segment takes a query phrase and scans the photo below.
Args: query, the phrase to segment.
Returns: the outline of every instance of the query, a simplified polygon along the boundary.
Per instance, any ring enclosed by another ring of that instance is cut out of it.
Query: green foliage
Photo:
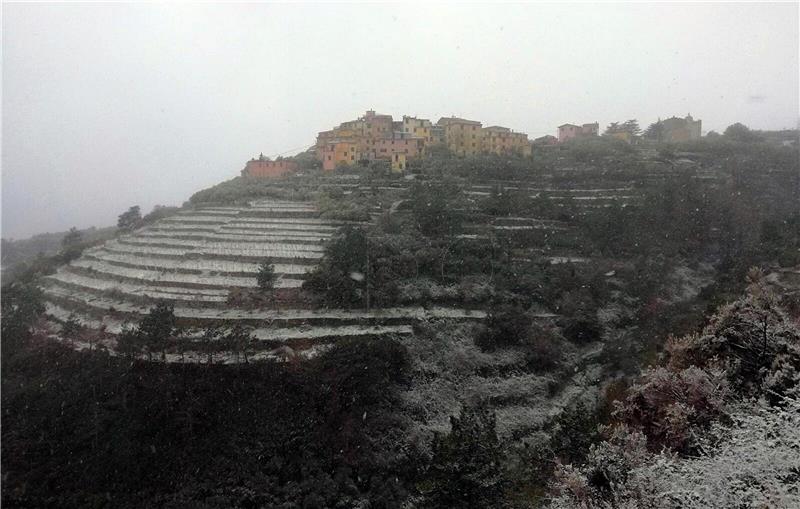
[[[231,366],[149,363],[111,356],[98,352],[76,352],[54,343],[32,346],[20,352],[3,352],[2,431],[3,505],[26,507],[90,507],[107,505],[110,498],[115,507],[358,507],[399,507],[406,496],[403,453],[387,446],[376,430],[391,429],[397,389],[405,374],[404,349],[394,341],[354,341],[301,364],[261,362]]]
[[[747,143],[762,141],[762,138],[757,134],[752,131],[746,126],[740,123],[734,123],[726,128],[723,134],[724,138],[734,142]]]
[[[64,237],[61,242],[62,248],[68,248],[80,243],[83,240],[81,232],[74,227],[71,227],[70,229]]]
[[[553,428],[550,440],[549,448],[553,456],[563,463],[576,465],[583,462],[590,446],[600,440],[600,435],[598,427],[598,417],[596,412],[579,401],[569,406],[562,411],[552,424]]]
[[[273,198],[302,201],[310,199],[311,195],[308,190],[299,186],[277,185],[284,180],[278,179],[240,176],[195,193],[190,197],[189,201],[191,205],[210,204],[245,204],[250,201],[260,198]]]
[[[665,133],[664,126],[660,120],[649,125],[645,131],[642,137],[652,140],[657,141],[661,141]]]
[[[629,144],[617,139],[608,137],[587,137],[585,138],[577,138],[570,140],[560,148],[559,154],[575,162],[582,163],[591,163],[596,164],[606,159],[617,157],[625,157],[633,155],[635,150]]]
[[[530,196],[525,192],[519,189],[504,189],[502,185],[497,185],[492,187],[491,193],[480,205],[483,212],[490,215],[500,217],[504,216],[519,215],[530,209],[532,205]]]
[[[452,154],[444,147],[438,147],[428,152],[428,157],[408,160],[408,168],[410,172],[428,177],[447,178],[459,177],[474,180],[529,180],[538,175],[534,159],[513,154],[502,155],[492,154],[484,154],[468,157],[459,157]]]
[[[432,236],[453,235],[459,232],[463,219],[463,209],[464,205],[462,191],[452,182],[444,182],[439,184],[415,182],[410,191],[410,206],[413,218],[419,231],[426,235]]]
[[[370,204],[366,197],[360,193],[356,193],[349,195],[345,195],[338,187],[331,190],[319,193],[316,200],[316,204],[322,218],[343,221],[370,221]]]
[[[30,337],[34,325],[45,310],[42,291],[34,285],[22,283],[13,283],[2,287],[0,326],[2,330],[1,334],[4,347],[17,346]]]
[[[315,367],[319,372],[319,379],[325,389],[322,397],[327,400],[327,412],[346,412],[393,401],[394,393],[386,391],[386,387],[405,382],[409,364],[408,356],[404,347],[395,340],[383,338],[373,339],[343,339],[339,341],[320,359]]]
[[[82,233],[73,226],[64,237],[61,243],[62,248],[59,253],[60,262],[66,263],[79,257],[86,246],[83,240]]]
[[[493,350],[499,347],[520,344],[526,339],[532,324],[532,319],[520,305],[508,304],[500,304],[493,307],[487,314],[485,321],[485,328],[476,340],[476,344],[485,350]]]
[[[176,321],[173,304],[163,301],[159,301],[155,306],[150,309],[149,314],[144,316],[140,322],[139,327],[149,359],[152,359],[153,352],[161,350],[163,359],[168,343],[174,336]]]
[[[436,508],[465,507],[486,507],[501,508],[509,505],[505,495],[508,480],[501,464],[503,456],[502,448],[496,433],[496,418],[493,412],[481,407],[463,407],[459,417],[451,416],[451,432],[446,436],[437,435],[434,439],[431,463],[421,487],[424,497],[423,507]]]
[[[131,359],[135,358],[143,349],[145,342],[142,332],[139,328],[128,325],[125,325],[117,336],[117,346],[116,348],[119,354],[126,358]]]
[[[274,290],[274,287],[277,280],[277,275],[275,272],[274,265],[269,258],[260,262],[256,278],[258,286],[263,292],[270,292]]]
[[[72,341],[76,340],[84,329],[83,325],[74,314],[70,314],[63,324],[61,330],[61,336],[65,339]]]
[[[297,165],[299,170],[310,172],[316,172],[320,171],[322,167],[321,162],[317,158],[315,152],[311,150],[296,155],[292,158]]]
[[[642,133],[637,120],[632,119],[626,121],[622,123],[616,122],[612,122],[606,129],[605,134],[609,135],[617,133],[629,133],[633,137],[637,136]]]
[[[566,338],[572,342],[578,344],[585,344],[600,340],[604,329],[597,319],[595,315],[584,312],[579,312],[566,319],[563,328],[563,333]]]
[[[230,346],[231,350],[235,353],[237,361],[243,360],[246,364],[248,361],[248,356],[250,347],[255,339],[252,333],[252,328],[237,322],[230,329],[225,336],[225,340]]]
[[[322,295],[327,305],[349,307],[362,303],[366,304],[366,287],[370,284],[366,276],[368,260],[369,241],[366,231],[361,228],[347,226],[342,228],[326,247],[325,256],[321,264],[310,273],[302,286]]]
[[[139,205],[130,207],[126,212],[118,216],[118,220],[117,224],[118,228],[125,230],[132,230],[136,228],[140,225],[142,218]]]
[[[199,339],[200,350],[206,354],[207,358],[207,365],[213,365],[213,353],[218,350],[218,343],[225,337],[225,330],[224,325],[218,322],[213,322],[205,326]]]
[[[551,371],[559,366],[561,362],[563,345],[561,343],[562,339],[552,327],[533,324],[529,330],[526,337],[523,342],[525,349],[525,358],[526,364],[531,369],[535,371],[542,371],[546,372]]]
[[[169,206],[159,205],[155,205],[151,212],[145,215],[142,219],[142,224],[150,224],[156,221],[173,215],[180,210],[180,207]]]

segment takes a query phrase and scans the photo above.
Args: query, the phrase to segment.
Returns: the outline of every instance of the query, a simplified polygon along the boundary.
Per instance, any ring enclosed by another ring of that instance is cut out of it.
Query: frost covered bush
[[[693,366],[678,372],[670,371],[662,367],[646,370],[638,383],[631,387],[625,400],[619,407],[616,416],[630,426],[642,430],[648,440],[648,446],[653,450],[668,448],[675,451],[686,452],[693,448],[694,435],[697,429],[708,424],[721,413],[728,386],[723,377],[707,373],[699,368]]]
[[[725,371],[733,389],[744,394],[755,395],[763,393],[779,395],[783,394],[795,384],[800,367],[800,332],[779,306],[777,297],[767,286],[759,271],[751,271],[748,277],[750,282],[746,296],[722,308],[712,317],[702,333],[670,340],[667,345],[670,368],[677,369],[692,365]]]
[[[698,455],[688,458],[677,456],[667,451],[655,454],[646,452],[644,435],[623,427],[617,428],[610,440],[592,448],[588,464],[580,468],[564,464],[558,468],[552,487],[552,497],[549,507],[555,509],[582,507],[593,508],[719,509],[734,507],[764,507],[788,509],[800,506],[800,435],[796,432],[800,425],[800,401],[795,394],[782,400],[781,408],[772,407],[763,402],[747,402],[737,405],[730,414],[730,424],[716,423],[699,438]]]
[[[615,415],[621,422],[611,428],[610,438],[592,448],[585,466],[566,465],[559,468],[554,480],[551,507],[620,508],[663,508],[800,507],[800,426],[798,330],[786,317],[757,271],[750,271],[747,296],[720,309],[701,333],[669,341],[666,366],[646,370],[619,406]]]

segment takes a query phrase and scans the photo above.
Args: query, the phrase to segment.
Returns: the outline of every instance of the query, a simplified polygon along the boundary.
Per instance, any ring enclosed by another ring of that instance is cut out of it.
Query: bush
[[[486,317],[483,330],[476,339],[476,343],[481,349],[490,351],[503,346],[518,345],[528,338],[528,334],[533,321],[524,308],[518,305],[508,304],[500,304],[492,307]]]
[[[451,417],[451,432],[445,436],[438,435],[434,438],[432,461],[421,486],[424,498],[423,507],[434,508],[469,507],[489,507],[500,508],[509,506],[503,493],[508,482],[501,466],[502,450],[496,432],[496,416],[485,408],[475,407],[464,407],[459,417]]]
[[[524,341],[526,364],[533,369],[539,371],[548,371],[558,366],[561,362],[563,356],[562,352],[561,337],[551,328],[533,324],[530,328]]]
[[[566,338],[573,343],[581,345],[600,340],[603,332],[603,328],[596,315],[589,315],[583,314],[576,317],[567,319],[563,327],[563,333]]]
[[[629,426],[642,430],[648,441],[648,446],[651,450],[658,451],[665,447],[675,451],[686,453],[693,450],[696,430],[707,425],[720,415],[727,392],[727,384],[721,376],[710,374],[697,367],[693,366],[678,372],[670,371],[662,367],[644,371],[639,381],[630,388],[624,402],[618,406],[616,416]]]
[[[775,294],[767,287],[762,274],[756,270],[751,270],[749,277],[750,283],[746,296],[718,310],[701,333],[670,340],[666,345],[671,369],[680,369],[693,365],[706,369],[724,371],[733,389],[743,394],[758,395],[765,394],[771,398],[782,396],[795,385],[794,374],[800,372],[800,333],[781,308]]]

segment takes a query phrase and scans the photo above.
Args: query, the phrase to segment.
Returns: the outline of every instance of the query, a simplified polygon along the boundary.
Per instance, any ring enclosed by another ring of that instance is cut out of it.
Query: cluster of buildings
[[[472,156],[480,154],[515,154],[530,157],[533,145],[557,145],[576,139],[600,136],[599,123],[565,124],[558,126],[557,136],[546,135],[529,142],[527,134],[499,126],[482,127],[482,122],[455,117],[442,117],[435,124],[428,119],[407,116],[395,121],[391,115],[379,114],[371,109],[358,119],[345,122],[330,130],[319,132],[313,150],[324,171],[331,171],[338,167],[379,160],[389,161],[393,171],[400,172],[405,170],[410,159],[421,157],[436,147],[444,147],[457,156]],[[681,142],[699,139],[701,135],[701,122],[688,115],[684,118],[673,117],[655,122],[653,132],[646,133],[652,139],[661,142]],[[262,155],[258,159],[249,160],[242,172],[242,176],[275,177],[297,170],[297,164],[291,159],[270,159]],[[637,134],[621,129],[605,134],[631,143]]]
[[[646,133],[646,137],[658,142],[671,143],[685,142],[701,138],[701,120],[695,120],[690,114],[683,118],[673,117],[662,120],[660,119],[655,123],[653,132]],[[595,137],[600,135],[599,123],[595,122],[578,125],[569,123],[558,126],[557,137],[549,135],[537,138],[532,142],[536,145],[556,145],[575,139]],[[635,140],[639,134],[625,129],[624,124],[614,131],[607,130],[605,135],[630,143]]]
[[[483,127],[481,122],[454,117],[444,117],[434,124],[428,119],[406,116],[396,122],[391,115],[378,114],[371,110],[356,120],[345,122],[330,130],[319,132],[315,146],[316,157],[322,162],[323,170],[330,171],[341,165],[352,165],[363,161],[384,160],[390,161],[393,172],[406,170],[408,160],[422,156],[434,147],[441,146],[460,156],[469,156],[483,153],[531,155],[531,145],[526,134],[517,132],[505,127],[495,126]]]

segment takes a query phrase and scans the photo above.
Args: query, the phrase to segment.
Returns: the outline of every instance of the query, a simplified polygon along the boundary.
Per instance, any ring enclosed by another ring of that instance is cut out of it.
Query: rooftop
[[[457,117],[441,117],[437,123],[438,124],[449,124],[454,123],[458,124],[481,125],[481,122],[472,120],[469,120]]]

